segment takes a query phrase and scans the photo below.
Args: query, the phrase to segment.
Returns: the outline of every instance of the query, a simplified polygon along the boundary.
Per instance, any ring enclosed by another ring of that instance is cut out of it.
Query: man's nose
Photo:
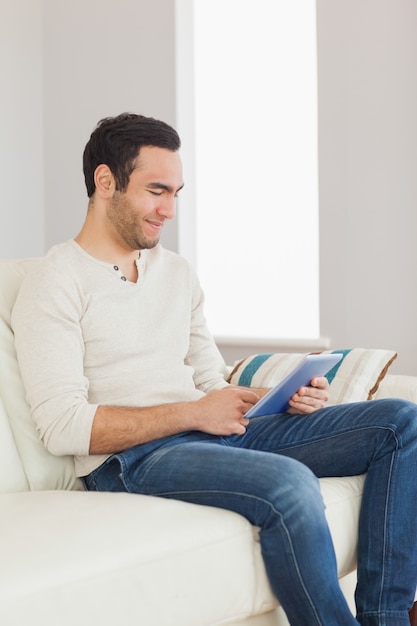
[[[158,209],[158,213],[167,219],[173,219],[176,214],[176,197],[165,197],[161,203]]]

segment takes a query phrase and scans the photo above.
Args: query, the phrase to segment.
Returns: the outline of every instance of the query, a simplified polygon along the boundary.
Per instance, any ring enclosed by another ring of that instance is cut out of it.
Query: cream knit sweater
[[[158,404],[197,400],[205,393],[225,386],[225,364],[207,328],[203,312],[203,294],[193,270],[185,259],[159,245],[152,249],[142,251],[137,263],[139,276],[136,283],[125,281],[118,267],[91,257],[75,241],[71,240],[53,248],[24,281],[14,308],[12,320],[19,363],[33,418],[45,447],[55,455],[74,455],[77,476],[85,475],[100,465],[107,456],[88,454],[92,424],[97,405],[150,406]]]

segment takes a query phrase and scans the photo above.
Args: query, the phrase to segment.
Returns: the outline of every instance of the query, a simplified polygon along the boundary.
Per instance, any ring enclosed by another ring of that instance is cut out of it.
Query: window
[[[179,207],[180,235],[180,252],[191,258],[197,269],[206,297],[206,316],[215,338],[319,338],[317,106],[316,35],[315,1],[308,0],[195,0],[188,27],[192,29],[193,68],[188,57],[188,71],[179,69],[179,128],[184,144],[193,141],[193,147],[184,161],[186,187],[193,178],[189,196],[183,198]],[[190,229],[195,231],[195,246],[181,245],[191,236]],[[183,212],[186,201],[196,207],[192,218],[189,208]],[[178,55],[179,65],[185,58],[184,53]]]

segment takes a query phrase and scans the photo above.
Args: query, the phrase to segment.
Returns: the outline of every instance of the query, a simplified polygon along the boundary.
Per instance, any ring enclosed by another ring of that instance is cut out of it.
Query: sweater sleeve
[[[194,381],[196,388],[206,393],[215,389],[219,389],[229,386],[225,379],[227,375],[227,368],[223,358],[219,350],[216,345],[213,337],[209,331],[204,314],[204,294],[202,290],[198,279],[195,273],[191,269],[192,289],[191,324],[190,344],[186,362],[194,368]]]
[[[65,279],[52,269],[48,268],[43,272],[36,271],[27,276],[21,287],[12,315],[12,322],[19,365],[31,414],[44,445],[53,455],[88,455],[92,425],[97,406],[88,403],[88,382],[83,372],[84,345],[79,321],[83,311],[82,297],[77,288],[70,280]]]

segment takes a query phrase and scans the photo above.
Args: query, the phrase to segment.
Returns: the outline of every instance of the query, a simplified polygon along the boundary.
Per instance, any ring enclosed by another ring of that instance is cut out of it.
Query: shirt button
[[[113,266],[113,267],[115,271],[118,271],[119,269],[120,268],[116,265]]]
[[[126,277],[125,276],[121,276],[121,280],[126,281]]]

